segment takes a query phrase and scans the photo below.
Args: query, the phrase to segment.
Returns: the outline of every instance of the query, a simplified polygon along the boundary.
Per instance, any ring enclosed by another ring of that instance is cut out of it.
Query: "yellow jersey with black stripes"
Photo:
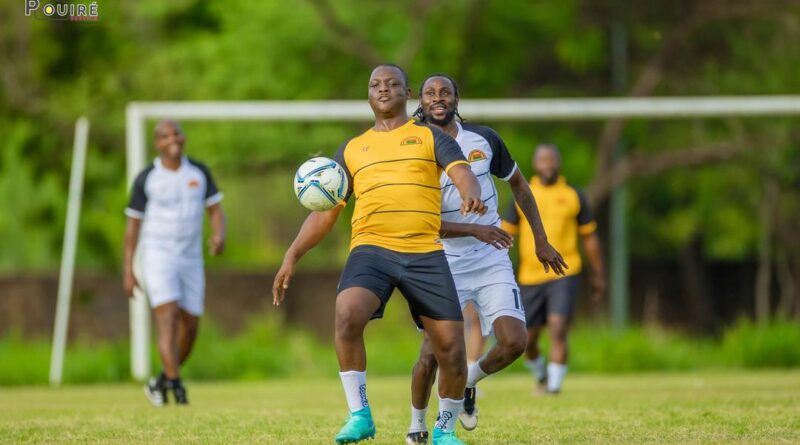
[[[537,176],[530,180],[530,186],[538,207],[544,228],[550,243],[562,256],[569,267],[565,271],[568,276],[579,274],[583,265],[578,245],[579,235],[589,235],[597,229],[584,195],[566,182],[565,177],[560,177],[553,185],[545,186]],[[535,255],[535,245],[532,230],[521,210],[516,204],[512,203],[503,216],[502,228],[518,237],[520,249],[520,262],[518,274],[519,285],[538,285],[561,277],[551,272],[545,273],[542,264]]]
[[[403,253],[421,253],[441,250],[442,246],[439,240],[441,213],[441,194],[439,178],[441,173],[458,164],[468,164],[460,148],[453,138],[439,130],[412,120],[392,131],[382,132],[371,129],[341,145],[335,159],[347,171],[350,187],[346,200],[352,193],[356,200],[352,221],[351,250],[360,245],[372,245]]]

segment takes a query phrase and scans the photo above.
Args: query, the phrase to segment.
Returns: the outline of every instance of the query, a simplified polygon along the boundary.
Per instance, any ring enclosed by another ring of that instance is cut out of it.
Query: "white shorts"
[[[506,250],[502,250],[490,253],[483,258],[483,268],[466,271],[452,270],[461,306],[463,310],[468,303],[472,303],[479,316],[482,334],[486,336],[492,334],[494,321],[503,316],[509,316],[525,322],[525,314],[519,290],[515,280],[512,266]]]
[[[148,249],[141,252],[139,272],[140,284],[149,299],[152,308],[168,303],[176,302],[178,306],[190,314],[197,316],[202,315],[204,308],[205,284],[204,266],[202,258],[198,259],[180,257]]]

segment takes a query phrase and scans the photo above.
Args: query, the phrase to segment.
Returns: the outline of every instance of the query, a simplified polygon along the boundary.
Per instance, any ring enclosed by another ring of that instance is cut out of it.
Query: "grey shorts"
[[[556,314],[561,315],[571,320],[574,314],[577,296],[577,292],[580,280],[578,275],[574,275],[532,286],[520,286],[520,289],[526,316],[526,326],[531,327],[537,327],[546,324],[547,314]]]

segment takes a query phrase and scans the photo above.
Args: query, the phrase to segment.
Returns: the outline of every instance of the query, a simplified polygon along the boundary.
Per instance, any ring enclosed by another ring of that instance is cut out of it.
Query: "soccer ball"
[[[323,157],[315,157],[305,162],[298,168],[294,180],[294,187],[296,195],[302,205],[310,210],[317,211],[329,210],[339,204],[344,199],[348,189],[348,179],[343,168],[338,163],[331,159]]]

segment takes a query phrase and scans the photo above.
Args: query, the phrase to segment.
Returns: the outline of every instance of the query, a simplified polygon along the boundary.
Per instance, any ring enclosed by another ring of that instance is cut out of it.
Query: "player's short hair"
[[[180,134],[184,134],[182,126],[177,121],[170,119],[162,119],[155,125],[154,130],[154,135],[158,134],[159,129],[165,126],[171,126]]]
[[[406,87],[410,86],[409,85],[409,79],[408,75],[404,69],[398,65],[393,63],[383,63],[376,65],[373,69],[373,71],[378,68],[383,67],[389,67],[394,68],[400,71],[402,75],[402,77]]]
[[[441,77],[445,78],[449,80],[453,86],[454,90],[454,94],[456,98],[459,98],[459,88],[457,83],[452,77],[445,73],[434,73],[428,76],[421,82],[419,90],[419,97],[421,100],[423,93],[423,89],[426,82],[432,78],[437,77]],[[417,117],[421,122],[425,122],[425,119],[422,108],[421,103],[420,105],[413,114],[412,117]],[[456,105],[455,111],[455,115],[461,122],[466,121],[459,113]]]
[[[547,142],[542,142],[544,143],[539,143],[536,147],[534,151],[534,157],[540,150],[549,150],[553,152],[558,160],[561,161],[561,155],[560,150],[555,143]]]

